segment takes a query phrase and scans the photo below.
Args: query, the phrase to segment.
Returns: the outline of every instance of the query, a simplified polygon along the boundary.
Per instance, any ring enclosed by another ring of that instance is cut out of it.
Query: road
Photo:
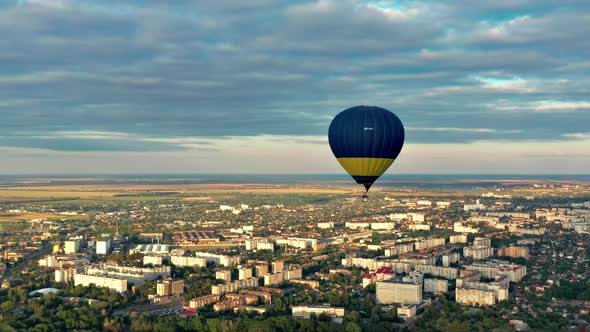
[[[146,304],[139,305],[135,305],[115,310],[113,315],[127,315],[132,312],[143,313],[141,312],[159,313],[163,312],[170,311],[182,310],[182,302],[180,298],[172,298],[164,301],[163,302]]]

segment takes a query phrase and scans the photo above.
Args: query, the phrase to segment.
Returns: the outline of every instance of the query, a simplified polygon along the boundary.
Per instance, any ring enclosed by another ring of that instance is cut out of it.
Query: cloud
[[[68,2],[67,0],[19,0],[18,3],[22,6],[40,6],[54,8],[63,8],[67,6]]]
[[[584,140],[590,140],[590,132],[586,132],[582,133],[572,133],[564,134],[563,136],[569,139]]]
[[[533,93],[538,90],[532,86],[530,82],[519,77],[515,77],[507,79],[503,79],[488,77],[474,77],[482,83],[482,88],[501,92],[528,93]]]
[[[225,152],[224,140],[266,142],[266,137],[291,142],[322,143],[332,117],[345,108],[361,104],[378,105],[392,110],[405,122],[408,144],[470,144],[477,141],[559,141],[569,145],[573,139],[567,135],[587,132],[589,80],[587,74],[590,49],[589,1],[568,0],[565,4],[547,0],[487,1],[376,1],[354,0],[257,1],[219,0],[140,3],[132,0],[72,1],[13,1],[0,3],[0,118],[0,146],[63,151],[185,151],[193,149],[213,149],[212,154]]]
[[[447,132],[465,132],[486,133],[493,133],[497,131],[496,129],[488,128],[463,128],[443,127],[409,127],[411,128],[406,128],[407,130],[420,131],[424,131]]]
[[[567,102],[550,100],[541,101],[533,102],[523,106],[502,106],[497,108],[501,110],[512,111],[524,111],[547,112],[568,112],[590,110],[590,102],[577,101],[571,102]]]

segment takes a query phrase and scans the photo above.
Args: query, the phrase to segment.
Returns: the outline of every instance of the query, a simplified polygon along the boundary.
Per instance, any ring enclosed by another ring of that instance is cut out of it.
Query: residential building
[[[164,260],[164,256],[155,256],[145,255],[143,258],[143,263],[144,267],[146,265],[160,266],[162,265]]]
[[[403,243],[405,244],[400,244],[386,248],[385,247],[384,252],[385,256],[396,256],[405,253],[414,251],[414,243]]]
[[[315,316],[326,315],[331,316],[333,321],[338,323],[342,323],[345,313],[345,309],[343,308],[316,305],[312,306],[292,306],[292,315],[293,317],[309,319],[313,313]]]
[[[222,280],[226,282],[231,282],[231,271],[229,270],[220,270],[216,271],[216,279]]]
[[[92,284],[98,287],[102,287],[109,288],[116,291],[121,293],[127,291],[128,283],[126,279],[119,277],[112,277],[97,275],[84,274],[80,274],[76,273],[74,277],[74,283],[76,286],[80,285],[84,286],[88,286]]]
[[[211,289],[211,293],[215,295],[222,295],[226,293],[236,292],[241,289],[245,288],[256,287],[258,286],[258,280],[257,276],[252,278],[241,280],[237,280],[229,283],[217,285],[213,285]]]
[[[431,238],[429,239],[428,239],[416,242],[414,245],[415,250],[421,250],[435,247],[445,245],[445,241],[446,242],[444,238]]]
[[[248,267],[240,267],[238,270],[238,279],[240,280],[242,280],[253,277],[252,268]]]
[[[478,199],[477,199],[475,204],[465,204],[464,207],[464,211],[470,211],[485,210],[485,205],[481,204],[480,200]]]
[[[464,257],[470,257],[474,259],[475,260],[483,260],[489,257],[493,256],[493,248],[486,246],[467,246],[463,248],[463,253]]]
[[[497,302],[508,299],[508,288],[502,285],[495,283],[469,282],[458,283],[456,291],[456,302],[459,303],[478,306],[478,305],[485,306],[495,305]]]
[[[376,283],[376,302],[379,304],[390,304],[394,303],[403,304],[419,304],[422,300],[422,284],[410,282],[412,283],[397,281],[385,281]]]
[[[397,308],[397,316],[405,320],[413,318],[416,316],[417,308],[418,307],[414,304],[404,304]]]
[[[67,254],[71,254],[79,252],[80,248],[80,245],[81,241],[76,239],[77,240],[68,240],[64,241],[64,253]]]
[[[221,266],[226,266],[228,267],[239,264],[241,261],[241,256],[233,256],[221,255],[204,252],[196,252],[194,257],[200,258],[204,258],[207,263],[214,263]]]
[[[528,259],[529,257],[529,249],[528,247],[524,247],[510,246],[511,247],[500,248],[498,249],[497,256],[501,257],[503,256],[507,256],[513,258],[522,257]]]
[[[460,254],[458,253],[450,253],[442,256],[442,259],[441,257],[443,267],[448,267],[452,264],[457,263],[460,261]]]
[[[509,281],[515,282],[519,282],[526,274],[526,266],[514,264],[511,264],[505,261],[495,260],[483,262],[475,262],[471,265],[464,266],[466,270],[472,270],[481,272],[481,275],[486,278],[494,278],[500,275],[504,275],[508,277]]]
[[[96,243],[96,254],[99,255],[105,255],[109,253],[111,248],[111,239],[107,237],[107,238],[97,240]]]
[[[429,293],[443,293],[448,291],[448,282],[447,280],[439,279],[426,278],[425,280],[424,278],[424,292]]]
[[[207,295],[198,298],[194,298],[190,300],[189,304],[189,308],[195,310],[197,310],[206,306],[210,304],[212,304],[219,301],[220,297],[219,295]]]
[[[272,239],[264,238],[251,238],[253,239],[249,239],[245,240],[245,244],[246,250],[250,251],[253,250],[269,250],[273,252],[274,252],[274,247],[275,243]]]
[[[65,283],[74,281],[74,277],[76,274],[76,269],[72,268],[68,268],[70,269],[57,270],[56,269],[54,273],[55,275],[55,281],[58,282],[63,282]]]
[[[431,265],[416,265],[415,270],[425,274],[429,274],[433,276],[443,277],[452,280],[456,279],[459,275],[459,270],[456,268],[439,266]]]
[[[177,280],[175,281],[169,278],[164,280],[157,282],[157,295],[161,296],[182,295],[184,292],[184,280]]]
[[[269,273],[269,268],[268,264],[257,264],[254,269],[255,269],[255,276],[260,277],[261,277]]]
[[[207,266],[207,262],[206,258],[201,257],[197,257],[183,256],[172,255],[171,257],[170,255],[170,263],[176,266],[185,267],[193,267],[191,266],[205,267]]]
[[[275,273],[280,272],[284,270],[284,261],[273,261],[271,264],[272,269],[272,273]]]
[[[479,233],[479,228],[474,228],[470,226],[466,226],[462,224],[464,223],[459,222],[455,222],[453,225],[453,231],[457,233]],[[465,240],[465,242],[460,242],[462,243],[466,243],[467,241],[466,237]]]

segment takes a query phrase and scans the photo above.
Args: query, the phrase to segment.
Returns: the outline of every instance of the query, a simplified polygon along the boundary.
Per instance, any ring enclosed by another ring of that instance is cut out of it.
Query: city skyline
[[[388,174],[585,174],[590,160],[588,79],[590,47],[586,37],[590,29],[587,1],[486,1],[347,1],[182,1],[164,5],[142,5],[134,1],[15,0],[0,3],[0,29],[5,37],[0,43],[0,152],[2,159],[0,174],[191,173],[343,173],[327,145],[328,124],[335,115],[348,107],[364,104],[384,107],[396,113],[405,124],[407,142]]]

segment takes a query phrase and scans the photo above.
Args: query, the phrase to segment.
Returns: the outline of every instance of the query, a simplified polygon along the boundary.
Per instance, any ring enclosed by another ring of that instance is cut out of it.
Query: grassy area
[[[64,188],[59,189],[39,188],[4,188],[0,190],[0,198],[64,198],[77,197],[81,198],[86,197],[111,197],[122,192],[89,191],[75,190],[67,190]]]
[[[61,219],[70,220],[88,220],[90,216],[86,215],[63,215],[48,213],[0,213],[0,222],[11,222],[27,220],[40,219],[58,219],[63,220]]]

